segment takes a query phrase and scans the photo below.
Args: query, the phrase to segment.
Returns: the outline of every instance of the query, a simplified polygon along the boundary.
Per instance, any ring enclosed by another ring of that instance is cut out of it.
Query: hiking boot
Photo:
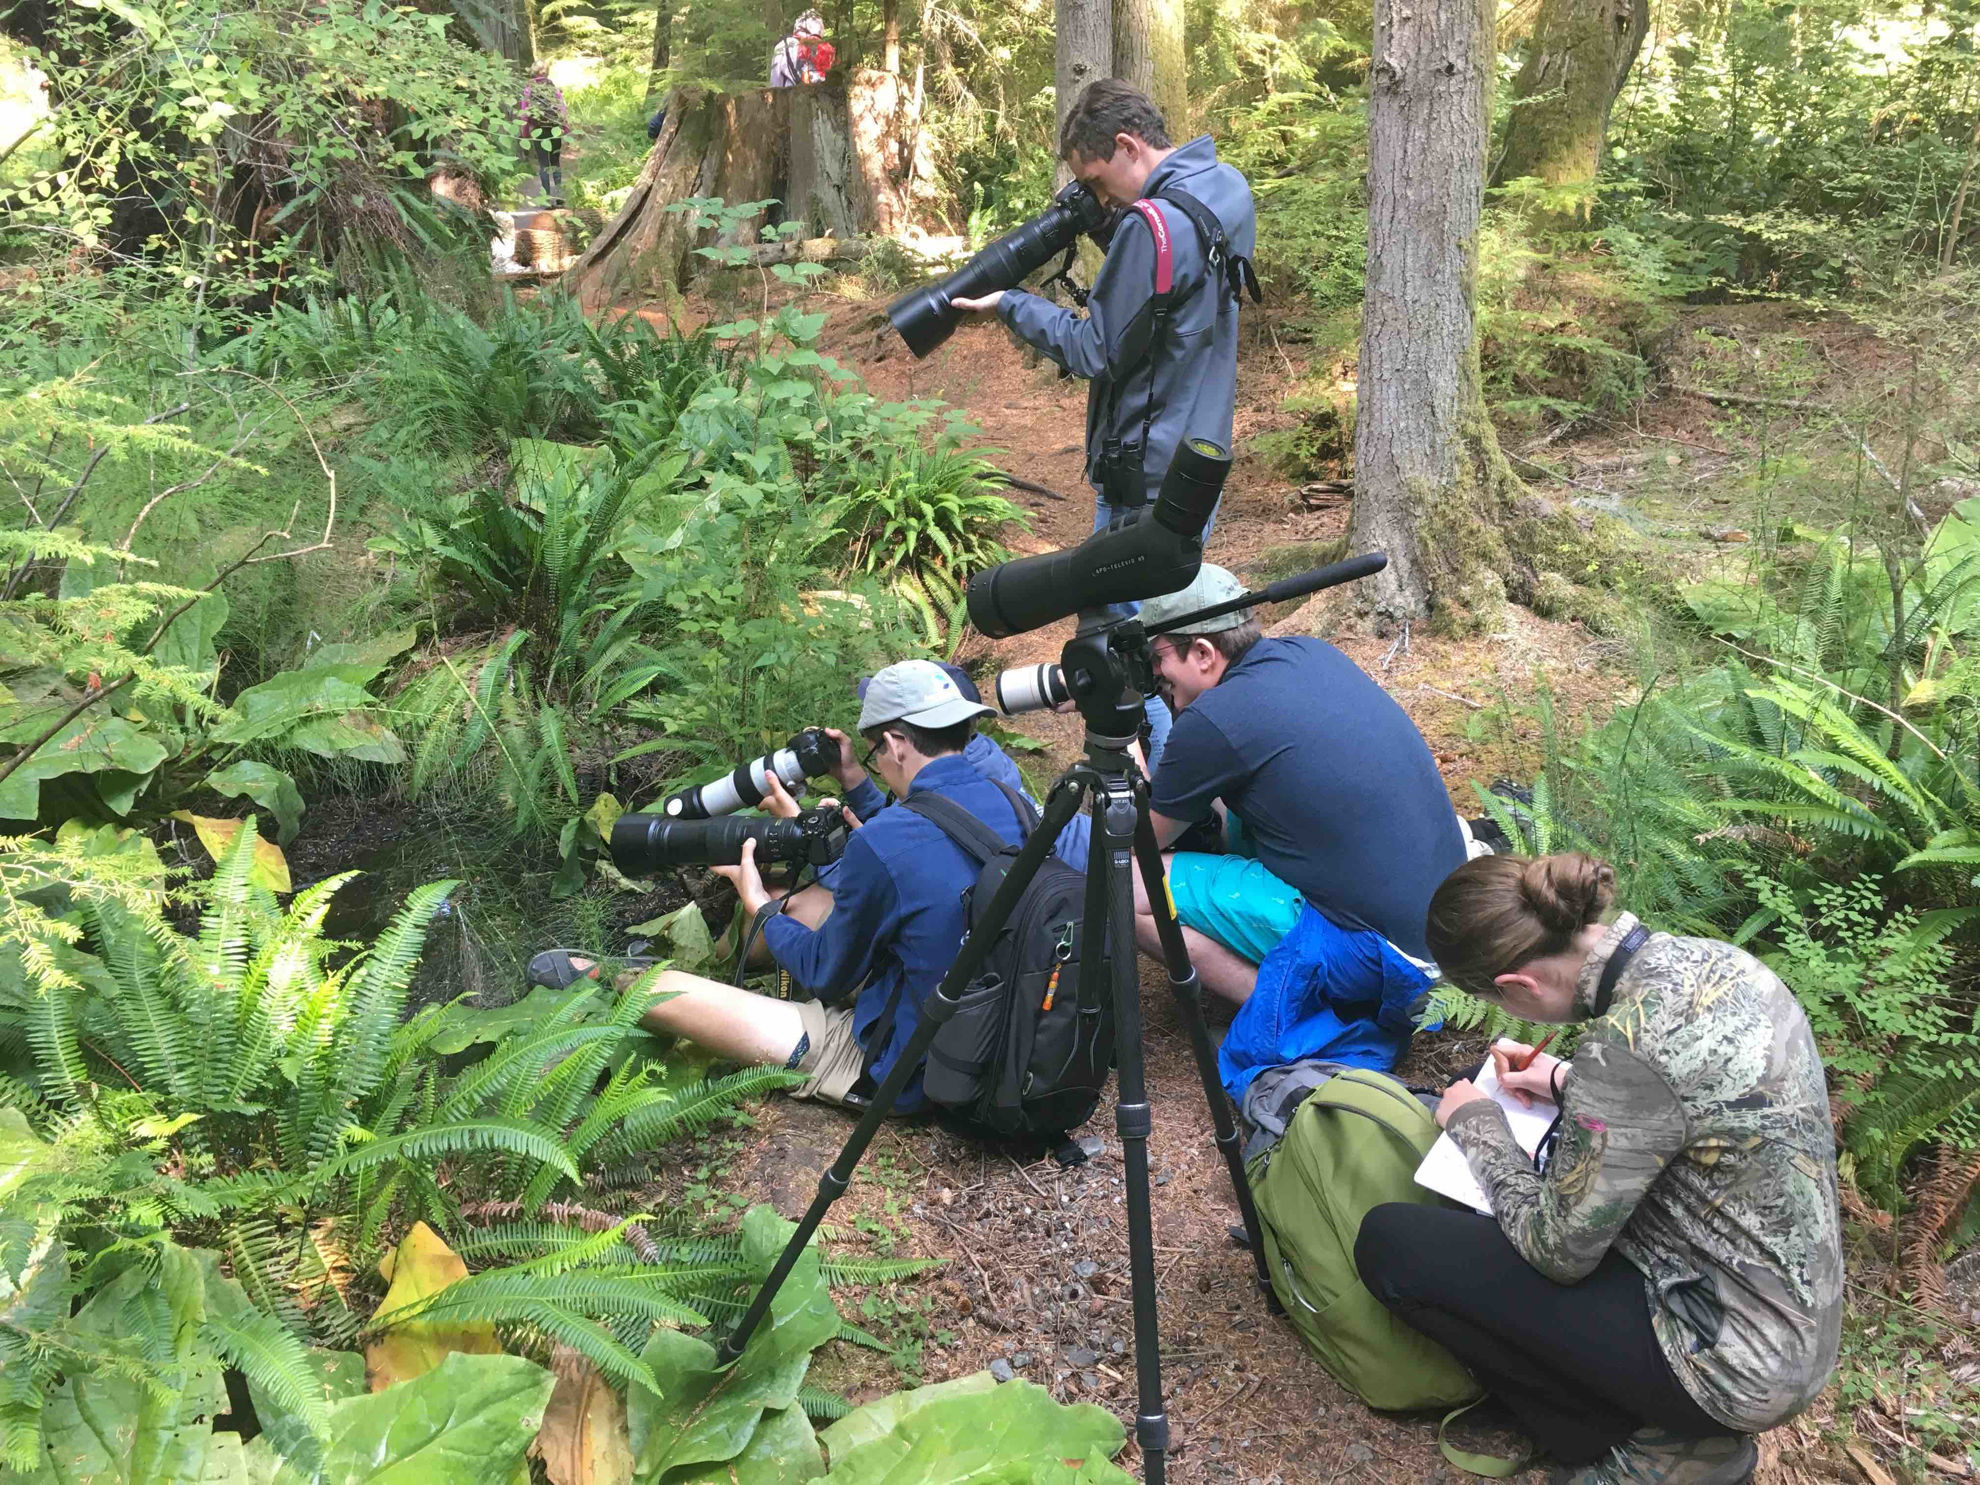
[[[1549,1485],[1743,1485],[1752,1480],[1758,1461],[1758,1450],[1751,1436],[1736,1433],[1687,1438],[1659,1428],[1645,1427],[1615,1447],[1602,1460],[1574,1469],[1558,1468],[1549,1475]]]

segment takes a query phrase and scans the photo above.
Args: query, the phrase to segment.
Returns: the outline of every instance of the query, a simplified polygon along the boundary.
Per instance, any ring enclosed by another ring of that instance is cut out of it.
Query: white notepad
[[[1447,1133],[1441,1134],[1415,1172],[1415,1182],[1421,1186],[1469,1206],[1487,1216],[1494,1212],[1487,1196],[1474,1175],[1464,1152]],[[1476,1080],[1476,1085],[1505,1111],[1514,1139],[1529,1156],[1535,1152],[1558,1112],[1554,1105],[1543,1101],[1526,1108],[1501,1087],[1494,1068],[1488,1064]]]

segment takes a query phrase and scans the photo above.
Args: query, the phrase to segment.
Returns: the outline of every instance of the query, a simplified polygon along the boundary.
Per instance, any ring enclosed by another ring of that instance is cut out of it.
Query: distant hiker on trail
[[[561,205],[561,154],[568,123],[567,107],[561,91],[550,78],[547,63],[539,62],[534,67],[521,95],[519,117],[546,204]]]
[[[835,50],[830,43],[823,40],[824,22],[820,13],[814,9],[805,11],[794,23],[792,33],[777,44],[772,53],[769,82],[772,89],[822,82],[835,62]]]

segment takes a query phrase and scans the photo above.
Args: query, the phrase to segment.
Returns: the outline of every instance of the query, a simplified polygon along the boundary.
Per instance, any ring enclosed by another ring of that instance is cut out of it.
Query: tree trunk
[[[691,230],[687,214],[667,210],[669,204],[691,197],[718,197],[731,203],[767,199],[782,202],[784,220],[804,220],[809,236],[891,234],[907,219],[905,189],[890,173],[898,80],[878,71],[857,71],[842,81],[790,88],[723,93],[693,86],[674,89],[663,128],[624,207],[571,269],[570,286],[587,307],[683,289],[700,265],[692,251],[715,240],[709,232]],[[764,217],[741,223],[724,241],[753,245]]]
[[[883,0],[883,49],[882,70],[897,77],[900,72],[900,34],[899,0]]]
[[[1076,99],[1090,82],[1113,74],[1113,21],[1112,0],[1056,0],[1055,73],[1055,130],[1053,146],[1056,151],[1057,132]]]
[[[661,79],[671,65],[671,35],[675,0],[657,0],[655,12],[655,28],[646,98],[647,106],[651,106]]]
[[[1186,136],[1186,61],[1183,0],[1113,0],[1112,72],[1152,98],[1163,115],[1173,141],[1180,144]]]
[[[1646,35],[1649,18],[1649,0],[1543,0],[1523,65],[1516,79],[1504,150],[1493,177],[1494,184],[1532,176],[1550,186],[1587,185],[1598,176],[1611,108]]]
[[[1350,521],[1349,550],[1388,552],[1388,569],[1353,590],[1355,603],[1373,610],[1378,631],[1426,617],[1454,630],[1487,618],[1503,597],[1509,560],[1499,527],[1519,491],[1485,412],[1472,304],[1493,82],[1495,0],[1469,0],[1467,4],[1376,6],[1369,109],[1368,241],[1355,448],[1356,494]]]

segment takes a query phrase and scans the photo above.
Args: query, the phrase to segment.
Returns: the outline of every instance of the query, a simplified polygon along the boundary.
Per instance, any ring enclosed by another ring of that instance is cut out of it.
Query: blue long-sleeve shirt
[[[967,931],[963,899],[978,877],[978,866],[932,822],[908,809],[879,809],[854,832],[832,878],[833,911],[817,931],[782,914],[769,919],[763,932],[771,954],[801,988],[831,1004],[855,993],[854,1034],[866,1046],[898,990],[899,1001],[891,1033],[870,1066],[875,1082],[885,1078],[918,1024],[920,1008],[953,963]],[[933,790],[963,807],[1010,844],[1020,840],[1020,823],[1006,795],[960,753],[931,759],[913,779],[908,796]],[[912,1112],[922,1105],[921,1074],[919,1068],[896,1103],[898,1112]]]
[[[1014,760],[992,738],[973,733],[962,755],[984,778],[1010,786],[1042,813],[1042,806],[1032,794]],[[1055,844],[1055,854],[1066,864],[1083,873],[1087,865],[1090,841],[1091,816],[1079,813],[1062,830]],[[843,801],[861,821],[871,820],[889,802],[870,776],[848,793]],[[816,872],[818,881],[829,886],[841,863],[832,863]]]
[[[1087,428],[1088,479],[1097,483],[1095,465],[1109,437],[1133,444],[1141,440],[1144,414],[1152,411],[1143,464],[1148,499],[1153,499],[1183,437],[1196,435],[1231,447],[1236,383],[1238,305],[1221,284],[1208,284],[1184,297],[1191,286],[1204,283],[1206,246],[1183,210],[1158,198],[1164,186],[1175,186],[1203,202],[1221,222],[1232,253],[1249,258],[1256,248],[1255,214],[1249,186],[1239,171],[1218,161],[1212,140],[1206,135],[1179,147],[1152,171],[1143,189],[1167,222],[1173,262],[1173,292],[1181,300],[1164,341],[1145,356],[1129,359],[1128,329],[1155,292],[1156,249],[1150,227],[1138,213],[1128,213],[1115,233],[1083,316],[1023,290],[1005,292],[998,316],[1022,339],[1075,375],[1090,379]]]

